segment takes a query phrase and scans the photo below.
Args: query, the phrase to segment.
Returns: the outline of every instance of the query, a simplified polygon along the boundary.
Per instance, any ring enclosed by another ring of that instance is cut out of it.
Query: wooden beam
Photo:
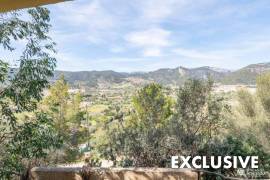
[[[19,9],[34,7],[43,5],[52,4],[65,1],[67,0],[0,0],[0,13],[2,12],[6,12]]]

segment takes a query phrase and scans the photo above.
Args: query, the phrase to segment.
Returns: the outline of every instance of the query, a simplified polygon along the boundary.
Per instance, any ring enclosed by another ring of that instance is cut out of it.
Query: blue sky
[[[236,69],[252,63],[270,62],[270,0],[264,0],[76,0],[47,6],[50,10],[52,27],[51,35],[57,44],[57,55],[58,65],[57,69],[77,71],[82,70],[111,70],[128,72],[135,71],[149,71],[161,68],[171,68],[181,66],[189,67],[210,66],[231,69]]]

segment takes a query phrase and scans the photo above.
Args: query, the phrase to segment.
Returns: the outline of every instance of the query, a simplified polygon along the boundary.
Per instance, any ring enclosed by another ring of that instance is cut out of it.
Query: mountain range
[[[215,82],[223,84],[238,84],[253,85],[256,81],[256,77],[260,74],[265,72],[270,71],[270,63],[260,63],[256,64],[252,64],[242,68],[234,71],[223,69],[215,68],[207,66],[195,68],[187,68],[183,67],[159,69],[155,71],[145,72],[133,72],[135,73],[116,72],[111,70],[103,71],[80,71],[76,72],[66,71],[56,71],[52,81],[58,80],[62,73],[71,86],[76,86],[81,85],[90,87],[94,87],[100,84],[105,83],[109,84],[114,83],[130,82],[135,84],[138,83],[156,82],[165,85],[181,85],[186,80],[192,78],[201,79],[205,79],[210,76]]]

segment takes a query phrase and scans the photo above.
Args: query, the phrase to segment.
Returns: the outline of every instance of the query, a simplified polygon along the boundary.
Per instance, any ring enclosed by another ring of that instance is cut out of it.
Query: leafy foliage
[[[202,155],[215,156],[240,156],[244,157],[249,156],[258,156],[259,158],[259,167],[262,172],[269,172],[270,154],[266,151],[265,151],[261,144],[257,141],[255,136],[251,134],[246,131],[241,132],[241,134],[237,135],[235,134],[226,136],[224,139],[216,139],[211,143],[210,143],[198,152]],[[236,177],[241,175],[237,173],[237,169],[232,168],[228,169],[223,168],[217,169],[210,168],[209,170],[217,173],[227,175],[225,176]],[[252,177],[252,174],[250,174],[245,176],[241,178],[267,178],[267,174],[263,174],[257,177]],[[204,174],[204,178],[208,179],[212,179],[216,177],[215,176],[208,174]],[[248,164],[247,170],[248,168],[252,170]]]
[[[34,119],[30,119],[26,122],[21,125],[17,126],[13,137],[6,146],[6,152],[5,156],[1,162],[0,177],[11,178],[13,174],[20,175],[25,173],[25,167],[31,167],[34,165],[38,165],[37,162],[47,157],[49,150],[56,148],[60,148],[62,144],[62,140],[57,134],[54,129],[52,121],[45,113],[41,113],[37,112],[35,115]]]
[[[237,94],[239,105],[241,109],[244,113],[247,116],[252,118],[256,116],[256,102],[255,102],[256,100],[251,93],[244,89],[242,89],[238,91]]]
[[[223,97],[219,97],[212,93],[212,81],[189,80],[179,90],[175,107],[176,112],[175,113],[170,124],[171,136],[172,144],[175,145],[175,149],[180,149],[179,153],[189,155],[194,155],[202,147],[210,141],[212,137],[216,135],[223,128],[224,118],[224,112],[229,109],[225,102]]]
[[[257,94],[261,102],[263,107],[266,112],[270,113],[270,90],[269,92],[270,86],[270,73],[267,73],[262,75],[257,78]]]
[[[43,89],[49,86],[48,78],[53,75],[55,65],[55,58],[51,57],[51,52],[55,52],[54,47],[55,43],[53,43],[48,35],[50,26],[49,21],[49,11],[45,8],[37,7],[39,8],[29,9],[25,12],[18,11],[4,14],[1,14],[0,29],[0,44],[6,51],[12,51],[16,49],[12,44],[16,41],[21,41],[25,45],[20,57],[16,62],[15,66],[10,66],[11,59],[0,60],[0,81],[1,85],[0,92],[0,146],[0,178],[10,178],[16,175],[24,174],[27,169],[32,163],[34,159],[44,158],[47,154],[47,150],[54,148],[58,148],[61,142],[51,125],[51,121],[45,114],[36,111],[37,104],[42,98],[42,93]],[[27,118],[22,122],[18,122],[17,115],[22,112],[27,112],[32,113],[32,118]],[[24,18],[20,14],[23,12]]]
[[[172,102],[171,98],[165,95],[161,86],[157,84],[150,84],[139,90],[133,100],[133,104],[134,112],[127,116],[121,116],[120,120],[111,122],[111,127],[106,130],[108,140],[104,142],[117,142],[115,143],[106,143],[98,145],[100,152],[104,153],[105,157],[112,157],[111,160],[116,160],[115,155],[122,158],[124,165],[146,166],[156,166],[163,167],[168,166],[169,162],[170,156],[178,153],[185,154],[189,154],[193,155],[203,147],[218,133],[218,129],[223,127],[223,123],[224,118],[223,113],[225,109],[228,109],[222,98],[216,96],[211,93],[212,83],[209,81],[189,80],[179,90],[176,105]]]
[[[80,93],[73,94],[69,94],[68,89],[69,89],[68,85],[63,76],[58,80],[55,84],[50,87],[48,96],[46,97],[40,105],[41,109],[53,118],[53,124],[56,130],[64,139],[64,145],[61,149],[61,153],[52,153],[57,156],[54,159],[54,163],[65,162],[72,162],[76,160],[80,155],[78,145],[86,141],[87,137],[85,137],[86,133],[88,132],[86,127],[81,126],[85,119],[86,111],[81,109],[81,105],[82,97]]]

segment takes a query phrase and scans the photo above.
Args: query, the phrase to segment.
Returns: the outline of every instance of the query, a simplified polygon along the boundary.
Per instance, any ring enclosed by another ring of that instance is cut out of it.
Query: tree
[[[172,104],[168,97],[166,97],[162,91],[163,91],[162,87],[158,84],[153,84],[148,85],[144,87],[138,92],[136,96],[133,97],[133,104],[136,114],[136,120],[142,124],[144,126],[141,128],[146,128],[148,129],[150,127],[157,128],[164,125],[168,119],[168,118],[171,114],[171,106]]]
[[[238,103],[234,106],[235,111],[233,111],[231,119],[233,119],[232,125],[236,129],[246,129],[249,134],[254,134],[256,138],[259,143],[262,144],[264,149],[270,152],[270,143],[269,139],[270,131],[270,101],[269,97],[270,77],[270,73],[264,73],[257,78],[257,89],[255,95],[247,91],[249,90],[242,89],[237,92],[237,97]]]
[[[211,80],[205,81],[192,79],[185,82],[184,86],[180,87],[177,96],[177,101],[175,107],[175,112],[171,121],[169,129],[170,133],[168,140],[168,143],[175,152],[173,153],[178,153],[182,155],[195,155],[205,144],[209,143],[212,138],[223,128],[224,118],[224,111],[229,110],[228,105],[224,102],[224,98],[216,95],[212,92],[213,83]]]
[[[242,89],[238,91],[237,94],[239,105],[244,114],[248,117],[253,118],[256,116],[256,100],[251,93],[244,89]]]
[[[227,133],[223,134],[223,136],[219,138],[215,138],[211,143],[206,145],[203,149],[202,148],[200,154],[206,154],[206,153],[217,156],[223,156],[228,155],[233,156],[259,156],[259,170],[262,170],[264,172],[268,172],[270,168],[269,165],[270,160],[269,129],[269,123],[268,100],[269,100],[267,87],[269,86],[270,78],[269,74],[267,73],[259,76],[257,80],[257,89],[256,94],[251,93],[246,89],[240,89],[236,94],[236,101],[232,105],[232,111],[228,114],[227,119],[227,127],[226,129]],[[227,175],[232,176],[239,176],[236,169],[212,169],[210,170]],[[253,178],[255,177],[250,177],[250,174],[246,173],[245,178]],[[255,178],[268,178],[266,174],[259,177]],[[210,179],[210,176],[206,177]]]
[[[48,35],[50,26],[49,22],[50,18],[48,9],[39,7],[38,8],[28,9],[24,14],[23,20],[19,11],[3,14],[1,14],[0,21],[0,45],[6,50],[12,52],[15,48],[12,42],[17,41],[25,42],[23,51],[17,62],[15,67],[10,65],[11,60],[0,60],[0,82],[1,84],[0,93],[0,167],[5,167],[0,169],[0,178],[9,178],[24,173],[27,168],[24,163],[33,159],[43,157],[45,150],[52,148],[57,148],[58,143],[54,143],[42,141],[42,144],[37,143],[38,138],[43,136],[47,140],[55,135],[53,130],[50,126],[49,119],[36,112],[37,104],[42,98],[42,91],[49,86],[48,78],[53,75],[56,60],[50,55],[55,52],[54,47],[55,44]],[[35,118],[28,122],[22,123],[18,122],[16,114],[23,112],[31,112]],[[17,150],[21,146],[25,148],[23,151]],[[41,126],[46,128],[41,132]],[[40,121],[41,117],[46,119]],[[34,132],[35,136],[29,136],[33,134]],[[39,150],[34,150],[36,148]]]
[[[5,147],[6,153],[1,162],[1,166],[0,171],[1,172],[0,177],[9,179],[16,175],[21,177],[21,179],[28,179],[29,172],[32,167],[47,162],[46,158],[48,155],[50,150],[54,151],[53,150],[62,146],[62,140],[55,131],[52,121],[45,113],[37,112],[33,118],[29,118],[24,124],[17,126],[17,131],[15,131],[13,137]]]
[[[62,136],[67,136],[67,130],[66,132],[67,126],[67,119],[66,115],[68,110],[67,109],[69,97],[69,95],[68,91],[69,87],[66,81],[65,80],[63,75],[62,75],[59,80],[58,80],[50,87],[49,91],[49,95],[44,99],[44,103],[42,105],[44,106],[43,109],[45,111],[53,117],[54,123],[57,130]]]
[[[212,81],[188,80],[178,91],[176,105],[172,102],[171,98],[165,95],[161,86],[157,84],[150,84],[139,90],[133,98],[133,112],[127,116],[122,115],[117,121],[112,120],[108,129],[105,134],[107,135],[107,143],[99,145],[99,150],[109,157],[108,155],[113,154],[118,157],[122,157],[124,161],[124,165],[131,165],[147,167],[152,166],[164,167],[169,166],[169,160],[171,156],[178,153],[182,155],[194,155],[207,145],[218,133],[224,127],[223,125],[225,116],[224,111],[229,109],[222,97],[219,97],[212,92]],[[112,161],[117,157],[111,157]]]
[[[269,92],[270,86],[270,73],[266,73],[261,75],[257,78],[256,84],[257,82],[257,94],[260,99],[261,102],[265,111],[269,114],[270,112],[270,90]]]
[[[105,137],[103,143],[99,142],[98,147],[99,151],[107,158],[116,161],[117,157],[121,157],[122,159],[121,165],[133,165],[142,167],[157,166],[164,167],[168,158],[164,148],[162,146],[162,142],[165,135],[166,126],[171,113],[172,103],[169,97],[167,97],[163,92],[163,88],[159,85],[154,83],[145,86],[136,93],[132,100],[133,110],[129,115],[122,112],[118,111],[114,117],[105,125]]]
[[[233,168],[228,169],[224,168],[215,169],[211,167],[207,170],[214,172],[230,177],[239,177],[244,178],[255,179],[259,178],[266,179],[270,177],[266,174],[257,174],[255,178],[256,171],[261,170],[261,172],[268,172],[270,168],[269,164],[270,162],[270,154],[263,148],[261,143],[257,141],[256,134],[255,135],[248,132],[249,130],[238,129],[238,133],[229,134],[225,137],[223,139],[219,138],[219,139],[215,138],[212,142],[203,147],[199,152],[199,154],[215,156],[223,156],[221,157],[230,156],[240,156],[244,157],[249,156],[259,156],[259,169],[253,169],[251,169],[249,163],[245,171],[245,176],[238,173],[237,169]],[[216,175],[206,174],[203,175],[205,179],[216,179]],[[255,172],[252,174],[252,170]],[[250,171],[251,173],[246,173]]]
[[[53,158],[55,163],[62,162],[74,162],[80,155],[78,147],[79,144],[85,142],[86,138],[85,136],[88,128],[82,126],[82,122],[85,118],[85,110],[82,110],[81,107],[82,97],[80,93],[72,94],[68,92],[69,87],[63,75],[49,88],[48,95],[40,105],[40,108],[52,117],[53,117],[53,124],[56,130],[63,138],[64,144],[59,153],[52,153],[56,157]]]

